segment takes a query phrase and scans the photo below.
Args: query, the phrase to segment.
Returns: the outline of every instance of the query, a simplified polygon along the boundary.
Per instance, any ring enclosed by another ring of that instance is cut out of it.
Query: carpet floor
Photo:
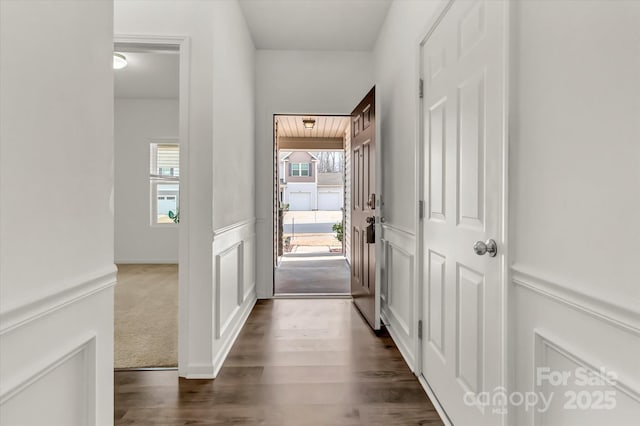
[[[285,255],[275,273],[275,294],[350,294],[350,271],[346,259],[342,256],[318,253],[296,253]]]
[[[178,317],[178,265],[130,265],[118,265],[118,282],[115,288],[114,368],[177,367]]]

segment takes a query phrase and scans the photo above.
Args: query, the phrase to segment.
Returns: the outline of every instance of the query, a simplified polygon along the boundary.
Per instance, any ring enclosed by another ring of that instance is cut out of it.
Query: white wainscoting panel
[[[4,392],[0,400],[0,424],[7,425],[31,425],[42,424],[87,425],[93,424],[95,420],[95,396],[96,392],[95,373],[95,335],[89,340],[60,357],[55,359],[50,363],[30,377]],[[33,405],[38,401],[38,409],[24,409]]]
[[[382,319],[394,341],[411,369],[415,369],[416,352],[416,323],[417,325],[415,302],[417,297],[415,274],[415,235],[411,232],[386,223],[382,225],[383,234],[381,238],[383,246],[383,273],[381,289],[381,311]]]
[[[532,273],[533,269],[518,265],[512,268],[511,310],[514,327],[511,332],[515,390],[522,392],[532,391],[544,393],[546,397],[553,392],[553,398],[547,410],[541,411],[512,406],[514,424],[530,424],[541,426],[564,424],[597,425],[611,424],[622,425],[636,424],[640,414],[640,371],[638,367],[640,356],[640,340],[633,310],[619,309],[609,302],[593,298],[577,290],[579,286],[575,282],[572,286],[561,284],[558,280]],[[576,369],[593,373],[605,371],[615,374],[615,380],[595,386],[588,386],[576,381]],[[537,381],[540,367],[556,374],[567,374],[567,380],[555,385],[546,380]],[[603,391],[613,395],[615,407],[607,406],[608,402],[602,399]],[[570,400],[571,395],[577,395],[579,399]]]
[[[214,314],[214,333],[212,370],[209,376],[216,377],[228,353],[257,299],[256,295],[255,266],[255,219],[251,219],[214,231],[213,242]],[[191,374],[187,377],[206,377],[207,373],[202,371],[196,375]]]
[[[633,424],[640,416],[640,393],[624,382],[625,378],[615,377],[615,371],[601,370],[602,366],[586,360],[589,354],[583,356],[582,352],[559,344],[540,329],[535,331],[534,377],[542,377],[538,369],[543,368],[548,369],[550,374],[562,374],[566,377],[556,382],[547,378],[536,380],[536,392],[541,392],[551,400],[547,410],[533,410],[535,426],[558,425],[619,425]]]
[[[69,284],[66,288],[0,314],[0,425],[113,425],[113,287],[115,283],[115,266],[103,271]]]

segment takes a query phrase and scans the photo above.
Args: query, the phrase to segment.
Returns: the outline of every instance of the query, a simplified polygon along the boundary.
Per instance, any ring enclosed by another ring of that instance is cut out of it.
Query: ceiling
[[[242,9],[257,49],[288,50],[371,50],[374,46],[379,31],[385,19],[392,0],[239,0]]]
[[[349,123],[349,117],[333,116],[312,116],[290,115],[277,116],[278,126],[278,136],[283,137],[302,137],[325,138],[342,138]],[[302,122],[303,118],[311,118],[317,120],[314,129],[305,129]]]
[[[115,98],[178,98],[179,92],[179,55],[177,51],[129,51],[125,49],[116,47],[116,51],[125,55],[128,63],[125,68],[114,71]]]

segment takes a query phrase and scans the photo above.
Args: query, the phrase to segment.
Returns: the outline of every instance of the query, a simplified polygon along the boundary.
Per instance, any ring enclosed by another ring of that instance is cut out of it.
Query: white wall
[[[188,141],[183,140],[182,152],[186,154],[187,170],[181,170],[182,189],[180,248],[180,322],[179,365],[180,375],[191,377],[213,377],[256,298],[253,289],[253,270],[255,246],[253,242],[254,169],[249,162],[253,161],[254,125],[254,48],[237,1],[193,1],[167,2],[120,0],[115,3],[115,34],[187,36],[190,42],[189,75],[189,104]],[[231,238],[241,238],[242,254],[225,260],[222,272],[218,267],[221,253],[217,252],[215,237],[231,231]],[[236,298],[233,292],[221,289],[219,277],[229,273],[228,268],[247,271],[233,277],[237,281]],[[229,191],[229,182],[234,182],[235,191]]]
[[[416,358],[417,342],[416,328],[417,320],[418,281],[415,272],[416,262],[416,170],[415,166],[418,116],[419,42],[426,33],[428,22],[441,2],[437,1],[407,1],[393,1],[374,49],[376,85],[380,104],[376,119],[380,120],[383,169],[384,222],[382,239],[384,250],[383,262],[382,297],[381,311],[384,321],[407,362],[412,369]]]
[[[256,145],[255,149],[256,163],[256,208],[258,244],[257,251],[257,276],[264,277],[258,284],[258,297],[271,297],[273,293],[272,271],[273,221],[272,195],[273,169],[273,114],[302,113],[348,115],[373,85],[373,57],[370,52],[284,51],[258,50],[256,56]]]
[[[2,1],[0,5],[0,176],[0,374],[0,424],[19,424],[112,425],[113,421],[113,287],[115,280],[113,261],[113,143],[112,2]]]
[[[178,263],[178,246],[179,228],[174,224],[151,226],[149,168],[150,142],[157,139],[170,138],[174,139],[179,143],[178,116],[178,99],[115,99],[115,190],[115,263]]]
[[[539,417],[542,424],[633,424],[640,414],[640,291],[636,267],[640,254],[638,216],[640,209],[640,53],[640,2],[561,2],[518,2],[513,6],[512,35],[512,110],[510,147],[511,249],[514,287],[511,302],[515,388],[522,390],[534,389],[532,379],[537,366],[571,370],[582,363],[597,368],[603,366],[618,373],[617,410],[561,410],[562,403]],[[519,411],[518,424],[530,423],[532,412]]]

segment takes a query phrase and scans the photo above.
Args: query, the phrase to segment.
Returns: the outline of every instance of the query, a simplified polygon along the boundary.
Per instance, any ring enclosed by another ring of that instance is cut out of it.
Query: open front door
[[[375,234],[376,217],[380,217],[380,205],[379,194],[376,194],[376,162],[375,86],[364,98],[353,111],[351,115],[351,163],[352,183],[351,194],[352,200],[351,207],[352,211],[351,222],[351,258],[352,262],[351,273],[351,293],[356,306],[374,330],[378,330],[380,326],[380,304],[376,283],[376,242],[378,238]]]

